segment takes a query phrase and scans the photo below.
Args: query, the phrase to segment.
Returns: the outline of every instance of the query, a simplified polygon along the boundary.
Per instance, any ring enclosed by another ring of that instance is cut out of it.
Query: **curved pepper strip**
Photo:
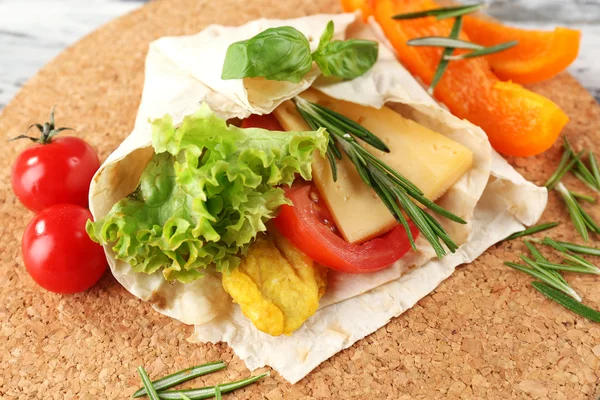
[[[447,106],[454,115],[468,120],[484,129],[493,147],[503,155],[528,156],[539,154],[551,147],[570,118],[553,102],[514,83],[501,81],[492,71],[487,61],[483,57],[450,62],[447,70],[434,92],[435,97]],[[408,20],[392,20],[394,15],[440,7],[432,0],[364,0],[344,0],[342,5],[346,11],[353,11],[352,7],[366,8],[367,12],[371,11],[394,47],[400,60],[409,71],[427,84],[431,82],[443,51],[443,48],[427,47],[413,47],[406,44],[407,40],[427,36],[448,36],[453,23],[451,19],[438,21],[433,17]],[[464,33],[459,37],[464,40],[470,40]]]
[[[464,16],[463,30],[473,42],[486,46],[490,46],[513,40],[518,40],[519,44],[513,48],[486,57],[494,73],[502,80],[510,80],[522,84],[534,83],[549,79],[566,69],[578,57],[581,35],[580,31],[559,27],[552,31],[541,31],[527,30],[505,26],[498,22],[471,16]]]

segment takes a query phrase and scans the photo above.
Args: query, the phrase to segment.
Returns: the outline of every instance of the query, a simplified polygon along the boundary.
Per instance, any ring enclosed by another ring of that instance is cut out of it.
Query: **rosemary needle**
[[[593,274],[600,275],[600,269],[596,268],[589,268],[578,265],[569,265],[552,263],[544,261],[537,261],[538,265],[546,269],[561,271],[578,273]]]
[[[482,47],[481,49],[475,50],[471,52],[455,55],[444,56],[444,60],[458,60],[479,57],[496,53],[509,49],[516,46],[519,42],[515,40],[510,41],[487,47]]]
[[[567,188],[560,182],[556,186],[556,190],[561,194],[566,205],[570,216],[576,229],[585,241],[589,240],[588,227],[584,218],[581,207],[575,198],[571,194]]]
[[[575,164],[584,154],[583,150],[582,152],[578,153],[573,159],[569,161],[561,168],[562,160],[554,174],[549,179],[544,186],[549,189],[551,189],[562,179],[564,175],[572,169]],[[572,152],[569,150],[565,153],[568,161],[571,156]],[[565,157],[563,154],[563,159]]]
[[[580,301],[576,301],[548,285],[541,282],[532,282],[533,287],[549,299],[554,301],[566,308],[594,322],[600,322],[600,312],[584,305]]]
[[[595,256],[600,256],[600,248],[593,247],[580,245],[572,243],[567,242],[557,241],[557,243],[565,249],[575,253],[590,255]]]
[[[188,368],[162,378],[152,382],[153,387],[158,391],[167,389],[192,379],[224,369],[227,366],[225,362],[221,361],[217,361]],[[133,398],[137,398],[146,395],[146,391],[145,388],[141,388],[132,395]]]
[[[506,238],[505,240],[512,240],[521,237],[530,235],[550,229],[555,227],[559,225],[559,222],[549,222],[551,223],[546,223],[532,226],[522,231],[514,233]]]
[[[600,169],[596,158],[594,153],[590,150],[588,154],[588,158],[590,163],[591,170],[593,174],[596,184],[597,187],[600,188]]]
[[[449,64],[449,60],[445,59],[445,57],[453,55],[454,49],[448,47],[443,50],[441,59],[437,67],[430,85],[428,89],[428,94],[433,95],[435,88],[440,81]],[[460,34],[462,27],[463,20],[461,15],[455,19],[455,21],[453,25],[448,40],[457,40]]]
[[[438,8],[422,11],[399,14],[392,17],[392,19],[399,20],[416,19],[426,17],[434,17],[438,20],[457,17],[471,13],[472,13],[488,6],[484,4],[473,4],[475,5],[470,5]]]
[[[269,375],[269,372],[266,373],[235,382],[227,383],[218,385],[219,389],[215,387],[207,387],[195,389],[175,390],[162,391],[158,393],[159,399],[172,400],[181,400],[181,394],[185,395],[191,400],[199,400],[211,398],[216,396],[217,390],[222,394],[231,392],[237,389],[247,386],[260,380]]]
[[[139,373],[147,394],[150,400],[159,400],[159,397],[156,390],[152,384],[152,383],[145,370],[142,366],[138,366],[138,371]]]
[[[578,199],[591,203],[596,203],[596,199],[592,196],[587,195],[572,191],[570,191],[571,195],[577,199]]]

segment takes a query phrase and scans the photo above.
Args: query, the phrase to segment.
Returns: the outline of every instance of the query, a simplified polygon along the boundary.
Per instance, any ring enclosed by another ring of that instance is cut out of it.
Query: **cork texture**
[[[231,399],[317,399],[333,398],[458,399],[591,399],[600,396],[600,326],[575,315],[537,294],[529,284],[532,278],[501,265],[506,260],[515,261],[524,250],[522,242],[514,241],[494,246],[472,264],[460,267],[455,274],[416,306],[355,345],[331,358],[298,384],[291,386],[275,373],[257,385],[226,395]],[[97,286],[85,293],[65,297],[44,291],[32,281],[25,270],[20,253],[21,234],[32,215],[20,205],[10,189],[10,167],[19,151],[29,145],[25,142],[5,143],[0,148],[0,399],[119,399],[129,397],[140,384],[136,366],[144,365],[153,378],[199,363],[221,359],[230,363],[228,369],[193,382],[197,386],[246,377],[251,374],[226,345],[199,345],[186,342],[193,329],[159,314],[127,292],[107,273]],[[144,59],[149,42],[162,36],[196,33],[210,23],[236,25],[260,17],[287,18],[323,12],[339,12],[339,5],[333,0],[286,1],[196,0],[165,0],[151,2],[140,10],[108,24],[65,51],[38,73],[0,114],[0,132],[4,139],[20,134],[31,123],[45,120],[51,107],[57,103],[57,119],[60,125],[74,127],[79,135],[97,148],[103,160],[131,131],[142,91]],[[572,119],[565,131],[577,148],[587,147],[600,153],[600,106],[571,76],[565,74],[531,88],[557,102]],[[558,163],[561,152],[558,144],[542,156],[509,160],[526,178],[542,185]],[[542,221],[562,221],[552,236],[562,240],[579,241],[562,203],[556,193],[551,193],[549,206]],[[600,309],[599,280],[591,275],[567,275],[567,279],[588,304]],[[571,176],[565,182],[582,193],[590,192]],[[600,208],[585,206],[596,219],[600,221]]]

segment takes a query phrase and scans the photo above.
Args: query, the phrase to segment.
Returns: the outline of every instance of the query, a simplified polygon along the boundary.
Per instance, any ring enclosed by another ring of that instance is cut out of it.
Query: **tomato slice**
[[[247,118],[242,121],[241,128],[260,128],[268,130],[278,131],[282,131],[284,130],[276,118],[271,114],[261,115],[257,115],[253,114]]]
[[[282,206],[278,215],[274,220],[277,228],[298,248],[315,261],[334,270],[349,273],[365,273],[377,271],[385,268],[401,258],[411,249],[409,239],[404,227],[400,225],[381,236],[361,244],[350,244],[337,234],[334,226],[330,224],[332,220],[326,207],[318,202],[318,194],[314,187],[308,184],[299,184],[286,189],[286,195],[295,206]],[[409,226],[414,239],[419,233],[418,229],[409,221]]]

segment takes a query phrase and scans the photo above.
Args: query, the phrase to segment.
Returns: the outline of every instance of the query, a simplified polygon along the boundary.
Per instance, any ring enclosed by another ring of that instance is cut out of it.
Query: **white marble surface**
[[[122,15],[142,5],[147,0],[0,0],[0,109],[7,104],[22,85],[40,68],[58,54],[61,50],[115,17]],[[527,28],[550,29],[556,25],[561,25],[581,29],[583,33],[583,42],[578,60],[569,69],[595,97],[600,101],[600,0],[487,0],[491,5],[488,12],[510,24]]]

